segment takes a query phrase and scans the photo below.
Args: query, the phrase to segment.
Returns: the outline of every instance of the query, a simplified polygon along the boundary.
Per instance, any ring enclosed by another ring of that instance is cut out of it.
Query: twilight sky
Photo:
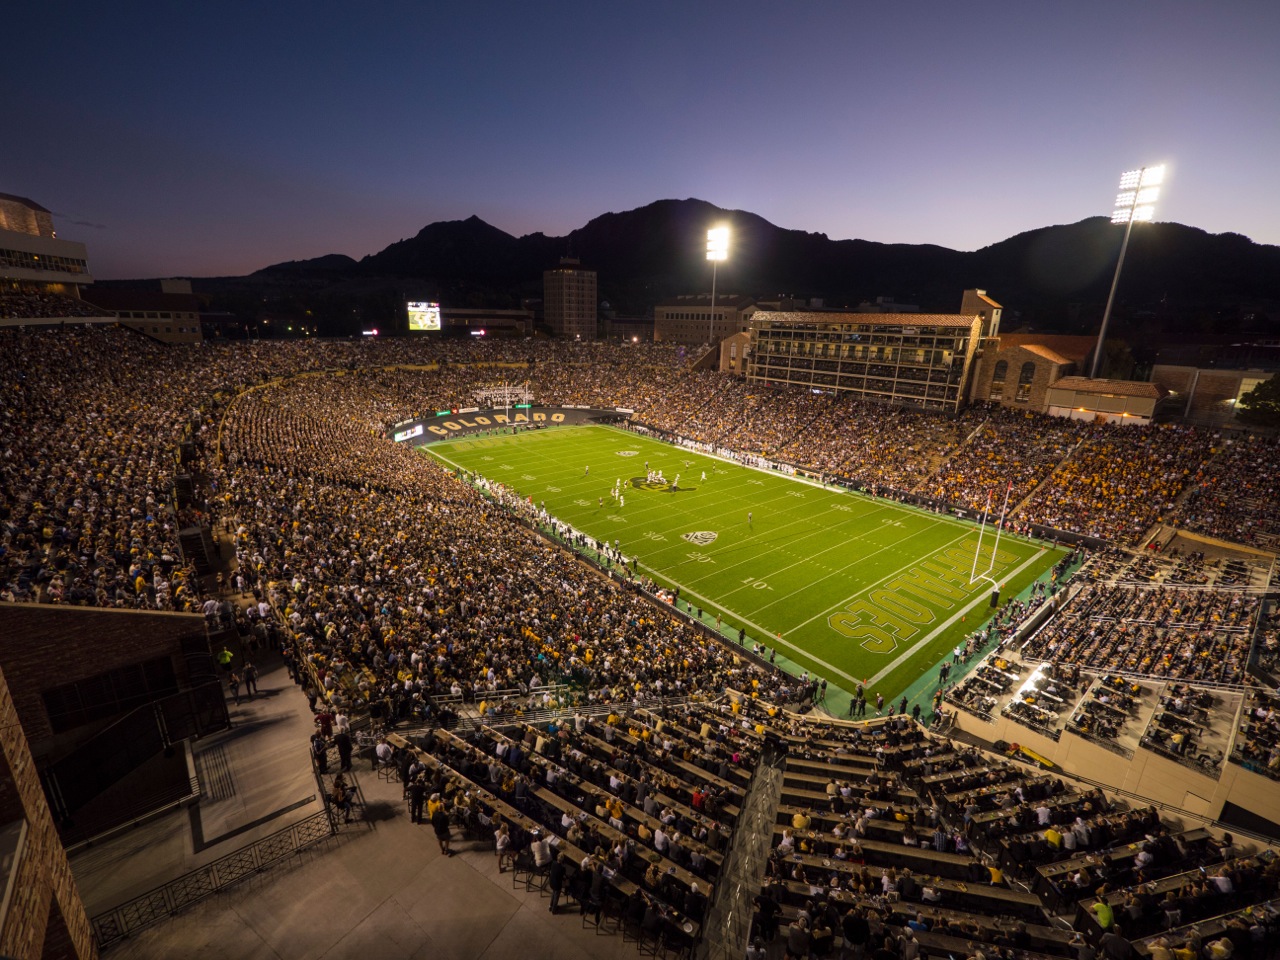
[[[0,152],[0,191],[29,197],[54,211],[59,236],[88,243],[91,272],[101,278],[239,274],[279,261],[339,252],[360,258],[439,220],[477,215],[509,233],[564,234],[603,212],[631,209],[661,198],[696,197],[827,236],[977,249],[1021,231],[1110,212],[1119,173],[1163,160],[1171,170],[1157,218],[1280,244],[1280,56],[1280,4],[1272,0],[1004,2],[666,2],[577,4],[526,2],[249,2],[121,3],[12,3],[3,15],[8,42],[0,68],[9,95]]]

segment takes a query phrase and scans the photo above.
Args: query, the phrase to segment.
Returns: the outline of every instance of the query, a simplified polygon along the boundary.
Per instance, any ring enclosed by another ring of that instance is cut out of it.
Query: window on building
[[[1019,377],[1015,402],[1022,403],[1030,402],[1031,388],[1035,375],[1035,363],[1028,361],[1022,365]]]
[[[1008,360],[1001,360],[996,363],[994,370],[990,388],[989,399],[998,401],[1003,400],[1008,368]]]

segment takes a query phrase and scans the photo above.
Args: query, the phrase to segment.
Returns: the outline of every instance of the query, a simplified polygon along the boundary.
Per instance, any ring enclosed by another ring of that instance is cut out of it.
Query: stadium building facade
[[[31,319],[59,319],[72,311],[52,309],[60,302],[71,303],[66,298],[79,299],[80,288],[94,281],[88,270],[86,246],[82,243],[59,239],[54,231],[51,212],[32,200],[0,192],[0,294],[47,298],[46,310],[34,311]]]
[[[185,279],[162,280],[160,290],[137,288],[104,288],[95,286],[85,292],[84,300],[102,309],[103,314],[115,316],[122,325],[154,339],[172,343],[200,342],[203,338],[200,317],[200,302],[193,293],[190,281]]]
[[[4,674],[0,671],[0,863],[4,868],[0,905],[0,953],[8,957],[42,957],[87,960],[98,956],[85,908],[41,786],[40,775],[28,745],[16,706]]]
[[[733,294],[717,294],[713,311],[710,295],[689,295],[681,296],[659,303],[654,311],[654,341],[693,344],[714,343],[746,330],[757,307],[756,302],[750,297]]]
[[[761,310],[753,316],[747,374],[748,379],[771,384],[787,384],[830,392],[851,393],[888,403],[955,412],[968,403],[970,381],[976,353],[983,334],[984,320],[980,315],[920,314],[901,315],[827,312],[819,313]]]

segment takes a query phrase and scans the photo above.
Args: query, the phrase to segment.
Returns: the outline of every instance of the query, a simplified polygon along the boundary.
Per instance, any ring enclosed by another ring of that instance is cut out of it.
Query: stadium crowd
[[[177,365],[156,345],[98,327],[58,332],[25,333],[9,329],[0,334],[0,367],[7,371],[0,436],[0,505],[5,523],[0,541],[0,597],[11,600],[170,610],[194,610],[199,594],[191,570],[181,563],[176,534],[181,521],[173,505],[174,449],[185,423],[183,408],[196,404],[202,385],[173,383],[173,403],[150,403],[145,400],[165,376],[180,379]]]
[[[1270,776],[1280,779],[1280,698],[1255,691],[1242,716],[1241,735],[1237,740],[1237,759],[1254,769],[1264,771]]]
[[[1057,418],[1048,419],[998,406],[971,408],[970,416],[981,416],[976,434],[926,482],[922,492],[937,500],[956,503],[970,510],[990,509],[998,514],[1007,491],[1009,508],[1013,509],[1043,482],[1080,441],[1084,429],[1079,422]]]
[[[1137,542],[1148,528],[1173,509],[1179,493],[1209,453],[1212,435],[1194,428],[1163,425],[1136,427],[1102,424],[1089,426],[1080,450],[1065,462],[1046,484],[1036,492],[1023,514],[1023,518],[1052,527],[1072,529],[1100,539],[1124,542]]]
[[[8,289],[0,291],[0,319],[16,319],[27,318],[38,319],[99,317],[104,315],[104,311],[100,308],[73,297],[39,291]]]
[[[1280,438],[1247,434],[1222,443],[1221,449],[1204,467],[1179,513],[1178,523],[1189,529],[1209,536],[1274,550],[1280,545]]]
[[[1077,664],[1098,670],[1150,675],[1174,679],[1242,683],[1251,644],[1250,628],[1259,605],[1259,597],[1238,591],[1210,591],[1153,586],[1091,584],[1081,590],[1020,649],[1021,656],[1064,664]]]

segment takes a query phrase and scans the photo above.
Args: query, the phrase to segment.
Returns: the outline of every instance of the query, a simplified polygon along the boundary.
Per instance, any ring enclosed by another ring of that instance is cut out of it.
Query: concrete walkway
[[[305,697],[289,677],[277,656],[262,656],[258,695],[247,698],[242,692],[240,705],[229,704],[232,728],[192,744],[201,790],[199,801],[186,809],[175,809],[78,851],[69,859],[90,917],[323,809],[310,768],[306,743],[314,727]]]
[[[398,783],[382,781],[360,763],[355,771],[366,803],[367,820],[257,876],[107,950],[111,958],[164,958],[199,957],[203,960],[235,960],[327,958],[478,960],[514,960],[616,958],[635,956],[635,945],[582,927],[576,908],[563,907],[556,917],[548,912],[548,900],[536,892],[513,890],[510,872],[499,874],[495,855],[487,844],[454,841],[455,857],[442,857],[429,825],[411,825]],[[146,860],[154,855],[143,848],[136,855]]]
[[[106,957],[253,960],[260,958],[321,958],[483,960],[558,958],[577,960],[634,956],[636,945],[583,928],[575,907],[551,916],[545,896],[513,889],[510,872],[500,874],[490,845],[455,841],[458,857],[442,857],[430,827],[410,824],[399,783],[380,780],[359,758],[354,772],[364,803],[354,823],[339,834],[106,950]],[[274,657],[264,667],[258,696],[231,707],[233,729],[195,745],[203,796],[193,808],[172,811],[77,853],[71,864],[91,917],[322,809],[306,748],[313,724],[305,696]]]

